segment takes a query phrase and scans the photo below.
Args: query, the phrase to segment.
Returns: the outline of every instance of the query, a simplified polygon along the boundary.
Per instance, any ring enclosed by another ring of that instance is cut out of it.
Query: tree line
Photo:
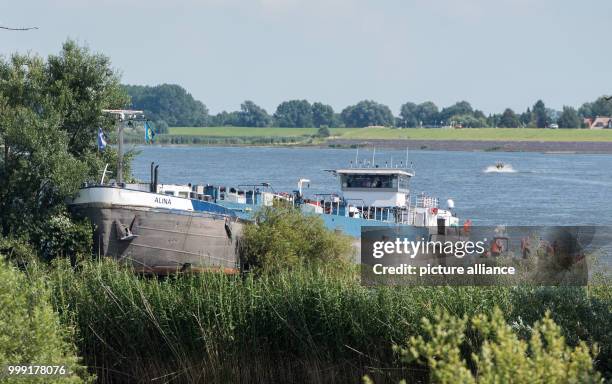
[[[578,108],[566,106],[560,111],[546,107],[543,101],[539,100],[522,112],[517,112],[507,107],[503,112],[486,115],[483,111],[476,109],[467,101],[461,101],[440,109],[432,100],[420,103],[407,102],[401,106],[399,116],[394,116],[389,106],[370,100],[364,100],[352,105],[348,106],[338,113],[330,105],[319,102],[310,103],[306,100],[291,100],[280,103],[272,115],[262,107],[249,100],[244,101],[236,111],[223,111],[211,116],[203,103],[195,99],[184,89],[178,85],[163,84],[153,87],[127,85],[123,87],[131,97],[133,108],[142,109],[154,121],[159,132],[166,132],[168,126],[229,126],[252,127],[353,127],[382,126],[404,128],[426,127],[431,128],[448,126],[472,128],[489,127],[515,128],[522,127],[544,128],[556,125],[560,128],[584,128],[584,119],[599,116],[612,116],[612,101],[602,96],[592,102],[587,102]]]

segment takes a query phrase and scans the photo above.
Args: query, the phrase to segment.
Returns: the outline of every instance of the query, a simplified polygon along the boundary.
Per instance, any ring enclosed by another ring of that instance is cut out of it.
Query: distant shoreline
[[[356,148],[356,146],[398,149],[441,151],[469,151],[496,152],[527,152],[577,154],[612,154],[612,142],[600,142],[536,141],[503,141],[481,140],[400,140],[378,139],[331,139],[325,142],[311,143],[302,142],[288,143],[226,143],[222,142],[216,143],[191,143],[177,144],[161,143],[155,145],[163,147],[252,147],[315,148]],[[138,145],[142,143],[131,142],[132,145]]]
[[[162,145],[229,146],[300,147],[327,148],[354,148],[358,145],[369,145],[384,148],[443,151],[537,152],[552,153],[593,153],[612,154],[612,129],[591,130],[585,129],[493,128],[447,129],[412,128],[406,129],[377,127],[355,128],[330,128],[330,136],[326,138],[320,137],[316,128],[293,128],[271,127],[260,128],[246,127],[170,127],[168,134],[159,134],[156,141]],[[142,143],[142,134],[131,136],[131,142]]]
[[[520,141],[498,140],[402,140],[374,139],[332,139],[327,142],[328,146],[338,147],[373,146],[383,148],[388,148],[418,150],[455,151],[474,151],[497,152],[533,152],[556,153],[577,153],[612,154],[612,142],[594,141]]]

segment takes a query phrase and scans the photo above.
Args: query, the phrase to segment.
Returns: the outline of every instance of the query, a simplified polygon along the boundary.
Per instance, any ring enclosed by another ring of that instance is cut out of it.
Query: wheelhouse
[[[414,174],[406,170],[394,169],[342,169],[335,172],[340,176],[341,188],[342,191],[361,191],[384,192],[398,192],[409,193],[409,180]]]

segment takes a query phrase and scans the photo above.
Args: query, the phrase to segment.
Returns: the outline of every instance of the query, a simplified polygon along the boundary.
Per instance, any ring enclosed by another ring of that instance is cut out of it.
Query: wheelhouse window
[[[399,190],[404,191],[408,191],[409,189],[409,177],[404,175],[399,175]]]
[[[398,185],[397,176],[393,175],[342,175],[342,189],[351,189],[355,188],[362,189],[397,189]]]
[[[372,174],[368,175],[358,174],[346,174],[342,175],[341,174],[342,190],[358,189],[381,189],[397,191],[409,191],[409,176],[396,174]]]

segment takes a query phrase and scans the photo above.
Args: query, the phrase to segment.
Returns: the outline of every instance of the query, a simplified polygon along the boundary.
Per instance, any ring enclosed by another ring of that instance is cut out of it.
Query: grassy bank
[[[480,140],[503,141],[559,141],[563,142],[586,141],[603,141],[608,142],[612,141],[612,130],[563,129],[508,128],[486,128],[442,129],[403,129],[381,128],[352,129],[342,135],[342,139],[401,139],[424,140]]]
[[[168,134],[172,135],[193,136],[218,137],[286,137],[308,136],[317,135],[318,128],[291,128],[269,127],[258,128],[254,127],[170,127]],[[330,128],[332,135],[337,136],[353,130],[355,128]]]
[[[428,129],[422,128],[408,128],[404,129],[390,128],[369,127],[367,128],[334,128],[330,129],[332,137],[342,139],[377,139],[396,140],[400,139],[417,140],[466,140],[489,141],[522,141],[597,142],[612,142],[612,130],[562,129],[504,128],[468,128],[462,129],[434,128]],[[271,127],[263,128],[235,127],[172,127],[167,135],[158,135],[162,141],[169,141],[164,136],[187,142],[191,141],[195,143],[220,142],[252,143],[257,144],[257,140],[269,143],[296,142],[304,142],[317,133],[317,128],[275,128]]]
[[[457,316],[491,313],[495,305],[503,309],[505,317],[519,335],[528,337],[531,325],[549,310],[571,346],[582,340],[601,346],[597,367],[610,377],[612,357],[612,326],[609,321],[612,301],[609,287],[573,288],[430,287],[396,288],[384,287],[371,289],[361,286],[352,271],[301,269],[257,277],[226,276],[219,274],[190,275],[164,279],[142,278],[108,261],[85,263],[75,271],[65,262],[61,262],[45,274],[54,292],[54,305],[60,311],[63,322],[75,325],[78,331],[78,346],[86,364],[94,369],[101,382],[126,381],[226,382],[230,381],[257,382],[357,382],[364,373],[379,382],[396,382],[400,378],[418,378],[423,376],[423,369],[416,366],[401,366],[391,351],[394,344],[404,344],[409,337],[423,334],[419,324],[423,317],[432,319],[440,309]]]

